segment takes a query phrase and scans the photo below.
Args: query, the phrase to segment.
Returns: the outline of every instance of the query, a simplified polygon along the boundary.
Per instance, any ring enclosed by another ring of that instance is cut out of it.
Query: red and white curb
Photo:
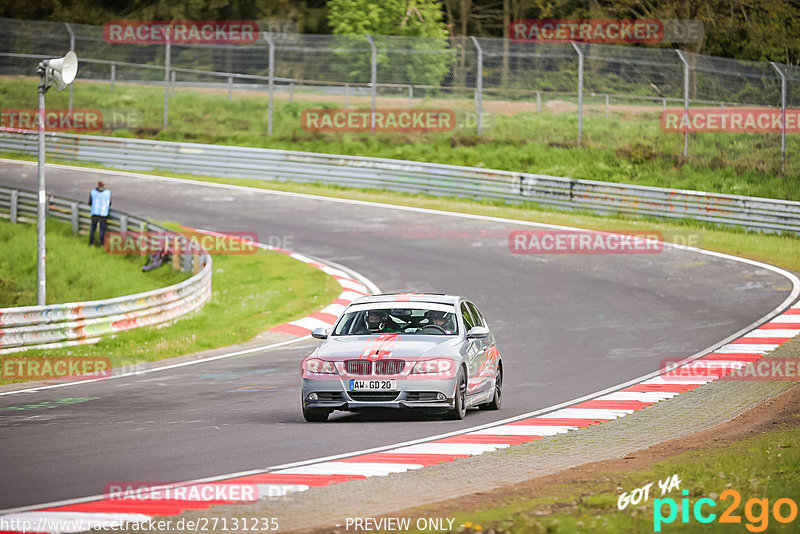
[[[427,466],[469,457],[616,419],[721,378],[731,371],[757,361],[800,333],[800,303],[766,323],[700,358],[684,363],[681,367],[704,362],[707,369],[719,366],[718,372],[711,371],[705,376],[684,376],[665,378],[663,373],[612,392],[533,416],[527,415],[463,432],[356,453],[223,477],[180,484],[189,487],[202,484],[257,486],[259,498],[271,498],[316,487],[419,469]],[[139,495],[131,500],[102,498],[0,516],[1,532],[16,532],[8,525],[28,525],[28,532],[76,532],[130,522],[146,522],[157,516],[173,516],[189,510],[205,509],[219,505],[242,504],[232,501],[146,499]],[[322,269],[334,276],[340,276],[344,292],[361,294],[347,274],[328,267],[314,260],[286,251],[291,256]],[[318,316],[295,321],[281,331],[296,333],[332,322]],[[335,308],[329,308],[326,314],[334,315]]]

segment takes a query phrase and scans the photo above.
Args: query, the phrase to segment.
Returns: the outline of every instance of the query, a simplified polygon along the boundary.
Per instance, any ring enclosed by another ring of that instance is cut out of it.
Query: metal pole
[[[290,90],[289,99],[289,103],[292,103],[293,101],[294,89],[294,81],[291,81],[290,84]]]
[[[775,62],[770,62],[773,67],[778,73],[781,78],[781,163],[780,168],[781,174],[785,174],[786,146],[786,116],[787,94],[787,83],[785,75]]]
[[[541,92],[537,91],[537,113],[540,113],[541,111]]]
[[[274,85],[274,43],[269,32],[264,34],[269,46],[269,68],[268,72],[269,82],[268,81],[269,89],[268,118],[268,135],[271,136],[273,131],[273,125]]]
[[[684,66],[684,110],[685,132],[684,139],[683,158],[685,161],[688,157],[689,129],[689,65],[682,51],[676,49],[676,53],[677,53]]]
[[[605,117],[607,121],[609,118],[609,96],[607,93],[605,96]]]
[[[171,71],[170,84],[170,92],[171,96],[174,96],[175,92],[176,80],[177,71],[173,70]]]
[[[349,84],[345,84],[345,89],[344,87],[345,95],[344,107],[347,108],[349,107]]]
[[[168,124],[169,88],[170,90],[170,70],[171,48],[171,44],[169,40],[167,40],[165,50],[165,55],[164,94],[163,119],[163,129],[166,129]]]
[[[413,107],[413,85],[409,85],[408,87],[409,107],[409,108]]]
[[[116,73],[116,66],[113,62],[111,65],[110,80],[110,89],[113,93],[114,88]]]
[[[228,77],[228,99],[226,99],[230,102],[232,99],[232,91],[233,77]]]
[[[75,36],[70,24],[71,23],[65,22],[65,25],[70,36],[70,51],[75,51]],[[68,111],[71,117],[73,110],[73,95],[74,85],[70,83],[69,92],[69,96]]]
[[[482,132],[482,86],[483,54],[482,50],[475,36],[471,36],[473,43],[477,50],[477,65],[475,97],[475,108],[477,116],[477,135],[480,136]]]
[[[578,55],[579,60],[578,67],[578,125],[577,144],[581,143],[583,119],[583,75],[584,55],[577,44],[573,42],[572,44]]]
[[[46,248],[45,237],[47,204],[45,182],[45,93],[47,89],[46,75],[44,73],[38,89],[39,118],[38,133],[38,193],[37,216],[37,304],[41,306],[46,305]]]
[[[376,97],[377,83],[377,50],[373,39],[370,34],[365,34],[366,37],[371,47],[371,91],[372,95],[371,110],[371,132],[374,132],[375,128]]]

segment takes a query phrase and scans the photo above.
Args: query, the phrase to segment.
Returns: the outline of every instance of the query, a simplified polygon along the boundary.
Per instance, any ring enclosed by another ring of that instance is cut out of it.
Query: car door
[[[469,371],[468,394],[472,395],[480,391],[482,384],[482,380],[479,376],[482,361],[485,355],[483,340],[479,339],[466,339],[465,346],[465,357]],[[471,328],[477,325],[476,320],[473,316],[468,304],[466,301],[462,301],[460,307],[461,314],[463,319],[465,336]]]
[[[478,379],[477,391],[484,391],[494,387],[494,378],[496,375],[496,369],[497,363],[495,355],[493,335],[490,330],[489,336],[475,341],[479,342],[478,348],[479,360],[477,364],[476,378]],[[471,302],[466,302],[467,306],[476,326],[488,327],[486,322],[482,315],[475,305]]]

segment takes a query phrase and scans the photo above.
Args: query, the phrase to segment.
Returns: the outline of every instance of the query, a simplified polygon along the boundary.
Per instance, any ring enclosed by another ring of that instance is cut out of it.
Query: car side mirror
[[[328,328],[323,328],[319,327],[321,328],[316,328],[312,330],[312,337],[318,339],[323,339],[323,340],[328,338],[330,331]]]
[[[467,336],[468,339],[482,339],[488,337],[490,333],[489,329],[483,326],[474,326],[468,331]]]

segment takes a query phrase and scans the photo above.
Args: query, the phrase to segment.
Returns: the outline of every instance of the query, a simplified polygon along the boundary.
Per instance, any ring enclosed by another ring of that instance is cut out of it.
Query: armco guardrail
[[[130,329],[167,323],[202,307],[211,297],[212,263],[210,256],[204,252],[179,256],[176,265],[185,270],[198,271],[193,276],[177,284],[146,292],[104,300],[37,306],[12,307],[0,309],[0,355],[25,350],[51,348],[96,342],[103,336]],[[0,216],[7,217],[13,222],[36,222],[37,195],[33,192],[0,188]],[[90,227],[89,205],[50,196],[48,200],[48,215],[72,222],[73,232]],[[147,221],[112,208],[108,222],[109,230],[135,234],[147,231],[169,231]]]
[[[112,168],[130,170],[164,170],[191,174],[324,183],[343,186],[377,188],[405,192],[504,200],[512,202],[525,201],[568,209],[581,209],[604,213],[630,213],[675,218],[687,218],[762,231],[800,233],[800,202],[633,185],[429,163],[354,156],[335,155],[243,147],[181,143],[56,133],[47,135],[47,155],[72,162],[91,162]],[[37,153],[36,133],[3,130],[0,134],[0,151]]]

